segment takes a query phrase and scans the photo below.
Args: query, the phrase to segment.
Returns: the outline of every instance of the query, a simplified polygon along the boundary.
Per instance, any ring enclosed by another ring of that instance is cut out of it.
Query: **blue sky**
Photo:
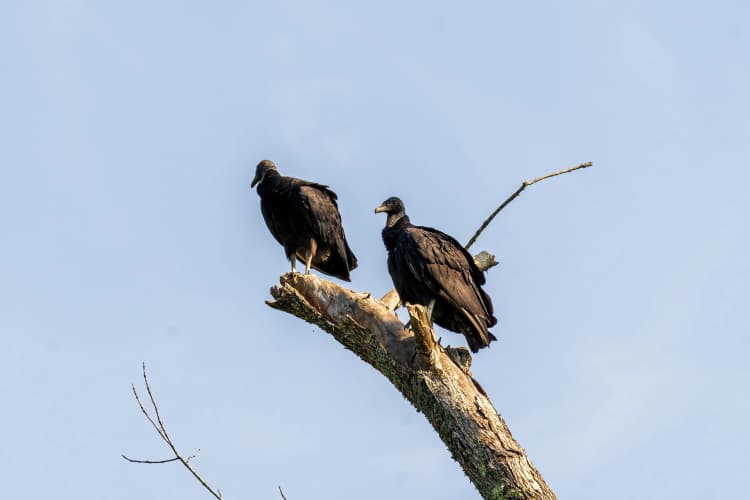
[[[169,455],[135,405],[129,388],[145,360],[169,430],[185,453],[202,448],[195,466],[228,498],[276,498],[279,483],[291,499],[474,498],[476,493],[425,420],[376,372],[315,328],[264,306],[270,287],[288,267],[281,249],[268,234],[249,183],[259,159],[273,158],[282,173],[327,183],[338,193],[346,230],[360,263],[350,287],[380,295],[390,288],[375,206],[389,195],[401,196],[414,223],[439,227],[465,242],[487,214],[525,179],[590,160],[595,167],[535,185],[509,206],[477,242],[502,262],[488,274],[488,287],[500,319],[497,344],[475,356],[474,372],[530,457],[561,499],[700,498],[741,496],[748,445],[748,262],[747,184],[750,128],[748,8],[746,2],[428,2],[360,4],[352,2],[7,2],[0,5],[0,228],[0,378],[2,385],[0,468],[8,498],[208,498],[178,465],[141,466],[124,463],[119,454],[162,459]],[[442,331],[443,342],[461,344],[461,337]]]

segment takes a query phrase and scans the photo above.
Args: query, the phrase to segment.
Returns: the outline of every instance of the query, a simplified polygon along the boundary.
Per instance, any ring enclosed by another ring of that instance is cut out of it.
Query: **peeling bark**
[[[294,315],[321,328],[388,378],[399,391],[427,418],[482,496],[488,499],[530,499],[551,500],[557,498],[516,441],[479,384],[474,380],[470,370],[471,357],[465,348],[444,348],[435,342],[434,334],[423,307],[407,305],[412,323],[412,331],[405,328],[387,304],[365,293],[358,293],[315,276],[290,273],[281,277],[280,284],[270,289],[275,301],[267,302],[269,306]],[[395,304],[391,295],[389,305]]]

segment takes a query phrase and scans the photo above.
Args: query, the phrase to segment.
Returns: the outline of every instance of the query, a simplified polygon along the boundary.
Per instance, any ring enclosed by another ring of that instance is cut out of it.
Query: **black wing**
[[[309,228],[311,235],[316,239],[320,252],[319,258],[314,259],[314,267],[323,272],[348,280],[350,271],[357,267],[357,260],[347,242],[340,213],[338,209],[336,193],[324,185],[309,182],[305,182],[296,192],[292,205],[296,211],[294,216],[304,221],[304,225]]]
[[[481,287],[485,282],[485,277],[475,264],[471,255],[453,237],[432,228],[413,226],[404,229],[393,251],[393,259],[389,259],[389,269],[397,289],[403,292],[402,300],[426,305],[434,298],[436,302],[433,318],[436,323],[451,330],[464,333],[473,352],[486,346],[495,338],[488,330],[496,321],[491,300]]]
[[[447,297],[458,307],[463,307],[472,314],[489,319],[492,315],[492,303],[484,300],[485,295],[479,286],[485,283],[485,278],[482,272],[478,269],[471,256],[460,243],[450,236],[433,228],[423,227],[413,227],[406,230],[410,236],[407,240],[415,243],[410,253],[420,255],[412,264],[412,271],[420,279],[433,288],[433,293],[437,296],[443,295]]]
[[[274,193],[261,198],[261,212],[268,228],[275,240],[283,246],[287,246],[286,241],[289,230],[289,223],[286,211],[280,208],[288,205],[288,195]]]
[[[302,220],[316,238],[329,244],[338,241],[341,231],[342,223],[336,200],[336,194],[325,186],[317,184],[309,184],[300,187],[296,194],[294,208],[297,212],[297,217]]]

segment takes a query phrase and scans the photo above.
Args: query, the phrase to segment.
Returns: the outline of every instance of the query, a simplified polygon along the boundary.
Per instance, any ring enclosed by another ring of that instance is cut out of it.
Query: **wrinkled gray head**
[[[277,168],[273,161],[269,160],[261,160],[256,167],[256,171],[255,176],[251,184],[251,188],[257,184],[262,182],[269,171],[277,171]]]
[[[397,197],[390,197],[384,201],[381,205],[375,208],[375,213],[379,213],[384,212],[390,215],[401,214],[405,214],[405,208],[403,202]]]

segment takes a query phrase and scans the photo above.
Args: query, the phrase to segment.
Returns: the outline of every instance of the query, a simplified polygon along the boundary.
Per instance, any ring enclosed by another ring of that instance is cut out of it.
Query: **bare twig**
[[[132,463],[159,464],[178,461],[183,464],[200,483],[207,490],[218,500],[223,500],[220,492],[210,487],[207,483],[193,468],[190,464],[190,461],[197,456],[200,450],[193,454],[185,458],[180,454],[167,432],[159,411],[157,404],[148,380],[145,363],[142,366],[144,383],[156,417],[156,422],[145,408],[133,384],[132,388],[135,398],[142,412],[148,420],[171,449],[175,456],[171,459],[159,460],[141,460],[131,459],[124,455],[121,456],[126,460]]]
[[[123,454],[122,457],[129,462],[133,463],[152,464],[159,464],[172,462],[180,460],[178,457],[162,460],[140,460],[132,459]]]
[[[137,401],[142,412],[146,417],[162,438],[163,439],[165,438],[161,430],[153,420],[150,415],[144,407],[135,388],[134,384],[132,384],[131,387],[135,397],[136,401]],[[145,369],[145,363],[144,365],[144,371]]]
[[[524,181],[518,189],[508,198],[485,220],[466,245],[466,249],[470,248],[480,235],[503,208],[504,208],[517,197],[518,197],[525,188],[548,178],[560,175],[584,168],[592,166],[592,162],[587,162],[571,168],[553,172],[529,181]]]
[[[287,500],[284,494],[282,488],[281,490],[281,486],[278,487],[278,488],[281,496],[283,500]]]

